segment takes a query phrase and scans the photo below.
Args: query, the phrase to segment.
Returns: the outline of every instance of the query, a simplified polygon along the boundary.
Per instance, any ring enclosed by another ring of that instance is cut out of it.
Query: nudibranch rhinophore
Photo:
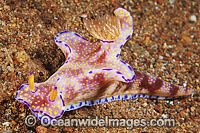
[[[55,41],[65,55],[66,59],[65,63],[46,81],[42,83],[34,83],[34,77],[32,73],[30,74],[28,84],[22,84],[18,91],[15,98],[22,103],[26,104],[34,113],[40,119],[44,114],[52,118],[58,118],[62,116],[64,112],[76,109],[85,106],[89,106],[117,100],[133,99],[137,97],[150,98],[162,98],[164,99],[190,95],[192,93],[192,89],[174,85],[172,85],[150,75],[143,74],[137,71],[133,71],[132,67],[118,58],[122,47],[132,34],[133,30],[133,19],[130,13],[126,10],[122,8],[119,8],[114,11],[114,16],[104,16],[94,20],[85,20],[84,23],[87,29],[92,35],[101,40],[98,42],[90,42],[76,33],[69,31],[61,32],[55,36]],[[126,85],[119,87],[120,82],[122,82]]]

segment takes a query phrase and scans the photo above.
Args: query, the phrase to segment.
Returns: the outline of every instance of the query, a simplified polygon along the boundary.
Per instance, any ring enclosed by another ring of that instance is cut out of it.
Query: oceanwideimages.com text
[[[148,119],[135,119],[131,118],[127,119],[122,118],[120,119],[114,118],[110,118],[107,116],[103,117],[105,118],[100,118],[97,116],[96,118],[92,118],[88,117],[89,118],[73,119],[52,119],[47,116],[43,116],[41,119],[41,122],[42,126],[56,126],[75,127],[124,127],[128,129],[132,129],[135,127],[144,127],[149,126],[156,127],[154,126],[164,127],[162,126],[168,127],[175,126],[175,120],[173,119],[152,119],[148,121],[146,120]],[[28,115],[25,120],[26,125],[29,126],[34,126],[33,124],[37,123],[36,122],[35,116],[31,115],[30,114],[28,118]]]

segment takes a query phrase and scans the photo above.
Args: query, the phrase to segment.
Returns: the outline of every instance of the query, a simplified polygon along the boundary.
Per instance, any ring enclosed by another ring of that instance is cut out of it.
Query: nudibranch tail
[[[167,99],[173,98],[176,97],[185,96],[189,95],[193,93],[193,90],[190,88],[188,88],[171,84],[153,76],[145,74],[143,74],[137,71],[135,71],[136,76],[135,79],[128,88],[125,89],[128,90],[132,88],[138,91],[135,93],[140,94],[146,94],[150,96],[165,97]]]
[[[31,72],[28,79],[29,88],[34,92],[35,91],[34,84],[34,76],[32,72]]]

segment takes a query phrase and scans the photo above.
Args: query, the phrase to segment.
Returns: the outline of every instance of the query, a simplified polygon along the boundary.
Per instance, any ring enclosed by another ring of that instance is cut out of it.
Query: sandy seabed
[[[198,132],[200,129],[200,99],[199,95],[200,87],[200,65],[200,23],[199,8],[200,2],[196,0],[191,1],[183,0],[157,0],[153,1],[139,0],[135,1],[127,0],[101,0],[97,1],[89,0],[48,0],[50,1],[38,0],[34,1],[30,0],[4,0],[0,2],[0,85],[0,132],[70,132],[178,132]],[[152,119],[159,119],[168,118],[175,119],[175,126],[165,127],[167,126],[157,126],[133,127],[131,130],[126,127],[111,127],[107,126],[99,127],[65,127],[51,126],[45,127],[41,126],[41,122],[38,120],[34,127],[27,127],[24,121],[26,117],[32,113],[27,106],[15,100],[14,97],[20,85],[27,82],[29,73],[33,72],[35,76],[35,82],[42,82],[46,80],[63,64],[65,59],[62,52],[53,41],[54,36],[58,33],[65,30],[73,31],[81,35],[90,40],[94,40],[85,28],[82,22],[82,17],[94,17],[113,12],[117,7],[122,7],[128,10],[132,15],[134,22],[134,30],[133,34],[123,47],[119,57],[131,65],[134,70],[138,70],[145,73],[150,73],[157,76],[166,81],[179,85],[186,85],[194,90],[194,95],[188,97],[183,99],[169,100],[156,100],[139,98],[131,100],[116,101],[89,107],[85,107],[72,111],[64,113],[62,119],[79,118],[104,118],[107,116],[110,118],[140,119],[144,118],[148,121]]]

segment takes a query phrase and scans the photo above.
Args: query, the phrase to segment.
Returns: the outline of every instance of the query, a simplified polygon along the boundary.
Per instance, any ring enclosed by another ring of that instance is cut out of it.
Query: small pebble
[[[10,73],[11,71],[11,67],[9,65],[7,68]]]
[[[191,15],[189,19],[191,22],[197,22],[197,17],[195,15]]]
[[[46,128],[42,126],[37,126],[36,129],[37,133],[47,133],[47,128]]]
[[[167,52],[165,55],[166,57],[170,57],[170,56]]]
[[[145,108],[147,105],[146,101],[143,105]]]
[[[167,44],[165,43],[164,42],[163,48],[167,48]]]
[[[176,56],[176,53],[172,53],[172,56]]]
[[[163,57],[164,56],[159,56],[159,60],[160,58],[162,61]]]
[[[9,122],[6,122],[2,123],[2,125],[9,126],[11,124]]]
[[[81,16],[82,18],[86,18],[87,16],[87,14],[82,14]]]
[[[196,107],[192,107],[190,108],[192,113],[193,111],[194,113],[195,108]]]
[[[168,115],[164,114],[161,116],[165,119],[168,117],[166,116]]]
[[[175,1],[176,0],[169,0],[169,1],[172,5]]]
[[[187,86],[187,82],[186,80],[184,84],[183,82],[183,86],[186,87]]]

